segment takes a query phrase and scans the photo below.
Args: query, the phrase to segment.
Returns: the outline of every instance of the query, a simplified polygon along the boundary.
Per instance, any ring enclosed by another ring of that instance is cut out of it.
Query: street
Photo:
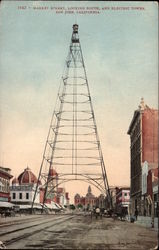
[[[91,216],[87,214],[71,214],[30,215],[8,218],[0,218],[0,240],[5,244],[7,249],[129,249],[153,249],[157,244],[157,232],[152,229],[147,229],[141,226],[126,221],[114,220],[111,218],[104,218],[106,217],[96,219],[95,217],[91,218]]]

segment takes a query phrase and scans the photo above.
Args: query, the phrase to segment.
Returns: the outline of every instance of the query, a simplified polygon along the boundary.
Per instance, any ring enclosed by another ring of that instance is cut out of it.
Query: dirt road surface
[[[95,217],[91,218],[90,215],[78,214],[61,214],[57,215],[40,215],[17,217],[1,221],[0,230],[0,240],[5,244],[7,249],[112,249],[118,249],[135,250],[139,249],[148,250],[153,249],[157,244],[157,232],[152,229],[147,229],[141,226],[126,221],[114,220],[111,218],[96,219]]]

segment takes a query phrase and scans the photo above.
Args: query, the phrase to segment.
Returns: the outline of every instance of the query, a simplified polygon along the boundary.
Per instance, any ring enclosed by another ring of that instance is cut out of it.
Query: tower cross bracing
[[[33,206],[37,194],[38,186],[42,185],[45,191],[43,202],[44,203],[49,195],[56,194],[57,185],[53,185],[54,177],[50,178],[50,172],[52,168],[58,173],[59,185],[65,182],[76,180],[85,181],[95,186],[106,196],[110,199],[110,194],[107,176],[97,128],[92,102],[85,67],[78,31],[78,25],[74,24],[68,55],[66,60],[65,69],[58,92],[55,108],[52,116],[48,134],[45,146],[41,165],[40,167],[38,180],[33,201]]]

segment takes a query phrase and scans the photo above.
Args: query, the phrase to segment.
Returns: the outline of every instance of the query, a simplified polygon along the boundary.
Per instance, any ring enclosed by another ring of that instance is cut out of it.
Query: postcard
[[[3,247],[18,249],[44,248],[57,249],[126,249],[138,249],[141,245],[146,249],[155,249],[157,244],[158,220],[158,64],[158,3],[153,1],[9,1],[2,0],[0,6],[0,191],[0,205],[2,228],[0,232]]]

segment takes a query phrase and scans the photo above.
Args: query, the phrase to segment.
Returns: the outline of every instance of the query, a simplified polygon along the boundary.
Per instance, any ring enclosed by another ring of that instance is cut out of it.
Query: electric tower
[[[55,170],[58,174],[58,185],[73,180],[78,180],[87,182],[97,187],[108,199],[111,207],[111,199],[107,176],[96,123],[92,103],[83,57],[78,32],[78,25],[74,23],[69,52],[66,61],[65,70],[62,78],[57,97],[55,108],[52,116],[48,134],[44,150],[42,161],[39,172],[38,180],[32,205],[33,208],[39,185],[43,186],[44,192],[43,205],[47,198],[56,194],[57,185],[53,184],[55,181],[55,176],[49,174]]]

